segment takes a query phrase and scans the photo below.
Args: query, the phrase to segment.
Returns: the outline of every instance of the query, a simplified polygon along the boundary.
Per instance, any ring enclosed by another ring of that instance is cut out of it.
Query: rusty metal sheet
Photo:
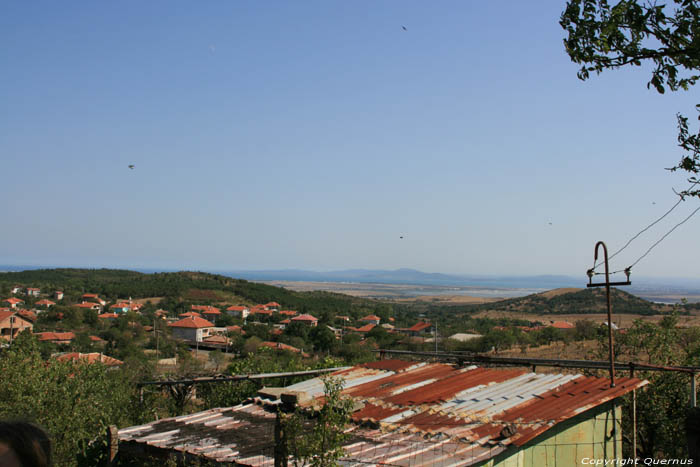
[[[387,403],[398,405],[421,404],[430,403],[443,402],[453,397],[460,392],[481,385],[488,385],[501,382],[523,374],[527,371],[515,369],[498,370],[474,367],[470,367],[467,371],[457,372],[448,377],[418,389],[398,394],[386,399]]]
[[[351,438],[345,447],[347,455],[340,463],[344,465],[457,466],[482,463],[511,446],[521,446],[561,422],[647,384],[637,379],[619,378],[612,389],[607,379],[572,375],[531,373],[521,369],[457,368],[445,364],[396,361],[386,360],[335,372],[346,381],[345,394],[364,403],[351,415],[354,422],[347,431]],[[231,462],[240,465],[273,465],[274,428],[276,407],[280,402],[257,398],[256,402],[167,419],[119,430],[121,441],[186,452],[222,462]],[[323,383],[321,378],[315,378],[285,389],[306,391],[318,401],[323,399]],[[512,424],[516,427],[514,432],[502,430]]]

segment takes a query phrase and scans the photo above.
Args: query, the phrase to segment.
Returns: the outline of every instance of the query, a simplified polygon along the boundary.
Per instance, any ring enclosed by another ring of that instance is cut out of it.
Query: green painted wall
[[[561,467],[582,465],[582,459],[613,459],[622,457],[621,426],[621,410],[618,405],[614,411],[611,402],[595,408],[557,425],[525,445],[519,448],[514,447],[479,465],[487,467],[538,467],[557,466]],[[615,427],[613,439],[613,427]]]

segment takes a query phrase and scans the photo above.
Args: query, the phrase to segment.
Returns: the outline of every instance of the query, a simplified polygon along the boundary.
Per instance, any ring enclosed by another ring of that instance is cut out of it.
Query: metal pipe
[[[612,317],[610,291],[609,269],[607,248],[604,242],[600,241],[595,245],[594,264],[597,262],[598,256],[598,248],[602,245],[604,254],[605,274],[605,282],[607,306],[608,328],[609,353],[610,371],[611,387],[615,387],[614,356],[613,339],[612,324],[613,326]]]
[[[488,355],[448,352],[439,352],[438,356],[445,360],[454,360],[464,362],[511,366],[538,366],[589,369],[605,369],[609,367],[609,362],[603,361],[528,358],[514,357],[497,357]],[[700,372],[700,367],[654,365],[636,362],[629,363],[615,362],[616,367],[629,371],[632,365],[636,370],[653,371],[667,371],[687,373],[695,373]],[[435,352],[427,352],[400,350],[377,349],[372,352],[388,355],[420,356],[434,358]]]
[[[633,427],[632,432],[632,446],[633,458],[637,460],[637,431],[636,408],[636,389],[633,389],[632,394],[632,423]],[[635,367],[634,363],[630,363],[630,377],[633,378],[634,374]]]

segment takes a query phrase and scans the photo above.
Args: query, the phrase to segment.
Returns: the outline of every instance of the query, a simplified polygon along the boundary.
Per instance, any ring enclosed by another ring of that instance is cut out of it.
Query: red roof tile
[[[75,334],[72,332],[43,332],[39,333],[35,333],[34,335],[38,336],[38,340],[43,341],[70,341],[75,338]]]
[[[260,346],[274,349],[279,350],[283,350],[292,352],[297,353],[301,353],[303,357],[308,357],[309,355],[301,350],[297,348],[283,343],[267,341],[260,344]]]
[[[303,314],[292,318],[292,321],[303,321],[316,322],[319,320],[318,319],[308,314]]]
[[[15,305],[20,303],[24,303],[24,301],[20,299],[13,297],[6,299],[3,301]]]
[[[372,330],[376,325],[372,323],[368,323],[370,324],[367,324],[358,328],[350,328],[353,330],[357,332],[364,333],[366,333]]]
[[[201,328],[214,327],[214,324],[202,318],[195,316],[191,316],[180,320],[173,323],[167,325],[171,327],[184,328],[192,328],[197,329]]]
[[[179,315],[180,318],[186,318],[195,316],[196,317],[201,317],[201,314],[197,312],[186,312]]]
[[[432,326],[430,323],[424,322],[419,322],[407,329],[410,332],[419,332],[428,328]]]
[[[115,319],[119,317],[119,315],[115,313],[103,313],[98,315],[98,318],[105,319]]]
[[[97,363],[101,363],[106,366],[118,366],[123,364],[123,362],[117,359],[96,352],[92,353],[86,353],[73,352],[61,354],[55,357],[57,361],[77,361],[92,364]]]

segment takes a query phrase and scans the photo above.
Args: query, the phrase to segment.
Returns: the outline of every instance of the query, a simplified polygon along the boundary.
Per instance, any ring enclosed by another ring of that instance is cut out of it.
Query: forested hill
[[[594,289],[557,289],[546,292],[474,306],[469,311],[503,311],[560,314],[581,314],[604,313],[606,308],[605,288],[596,288]],[[621,313],[649,315],[672,311],[673,306],[653,303],[616,288],[611,288],[611,297],[614,313]],[[696,304],[687,304],[683,309],[697,309]]]
[[[69,297],[78,297],[84,293],[96,293],[108,300],[131,297],[135,299],[141,298],[160,297],[204,303],[233,303],[238,302],[253,304],[274,301],[280,303],[284,307],[302,312],[307,310],[340,312],[363,306],[374,308],[386,306],[370,300],[327,292],[296,292],[281,288],[213,274],[198,272],[174,272],[149,274],[126,270],[106,269],[69,269],[42,269],[17,272],[0,273],[0,292],[6,297],[11,286],[36,287],[41,288],[42,293],[51,293],[56,290],[61,290]]]

